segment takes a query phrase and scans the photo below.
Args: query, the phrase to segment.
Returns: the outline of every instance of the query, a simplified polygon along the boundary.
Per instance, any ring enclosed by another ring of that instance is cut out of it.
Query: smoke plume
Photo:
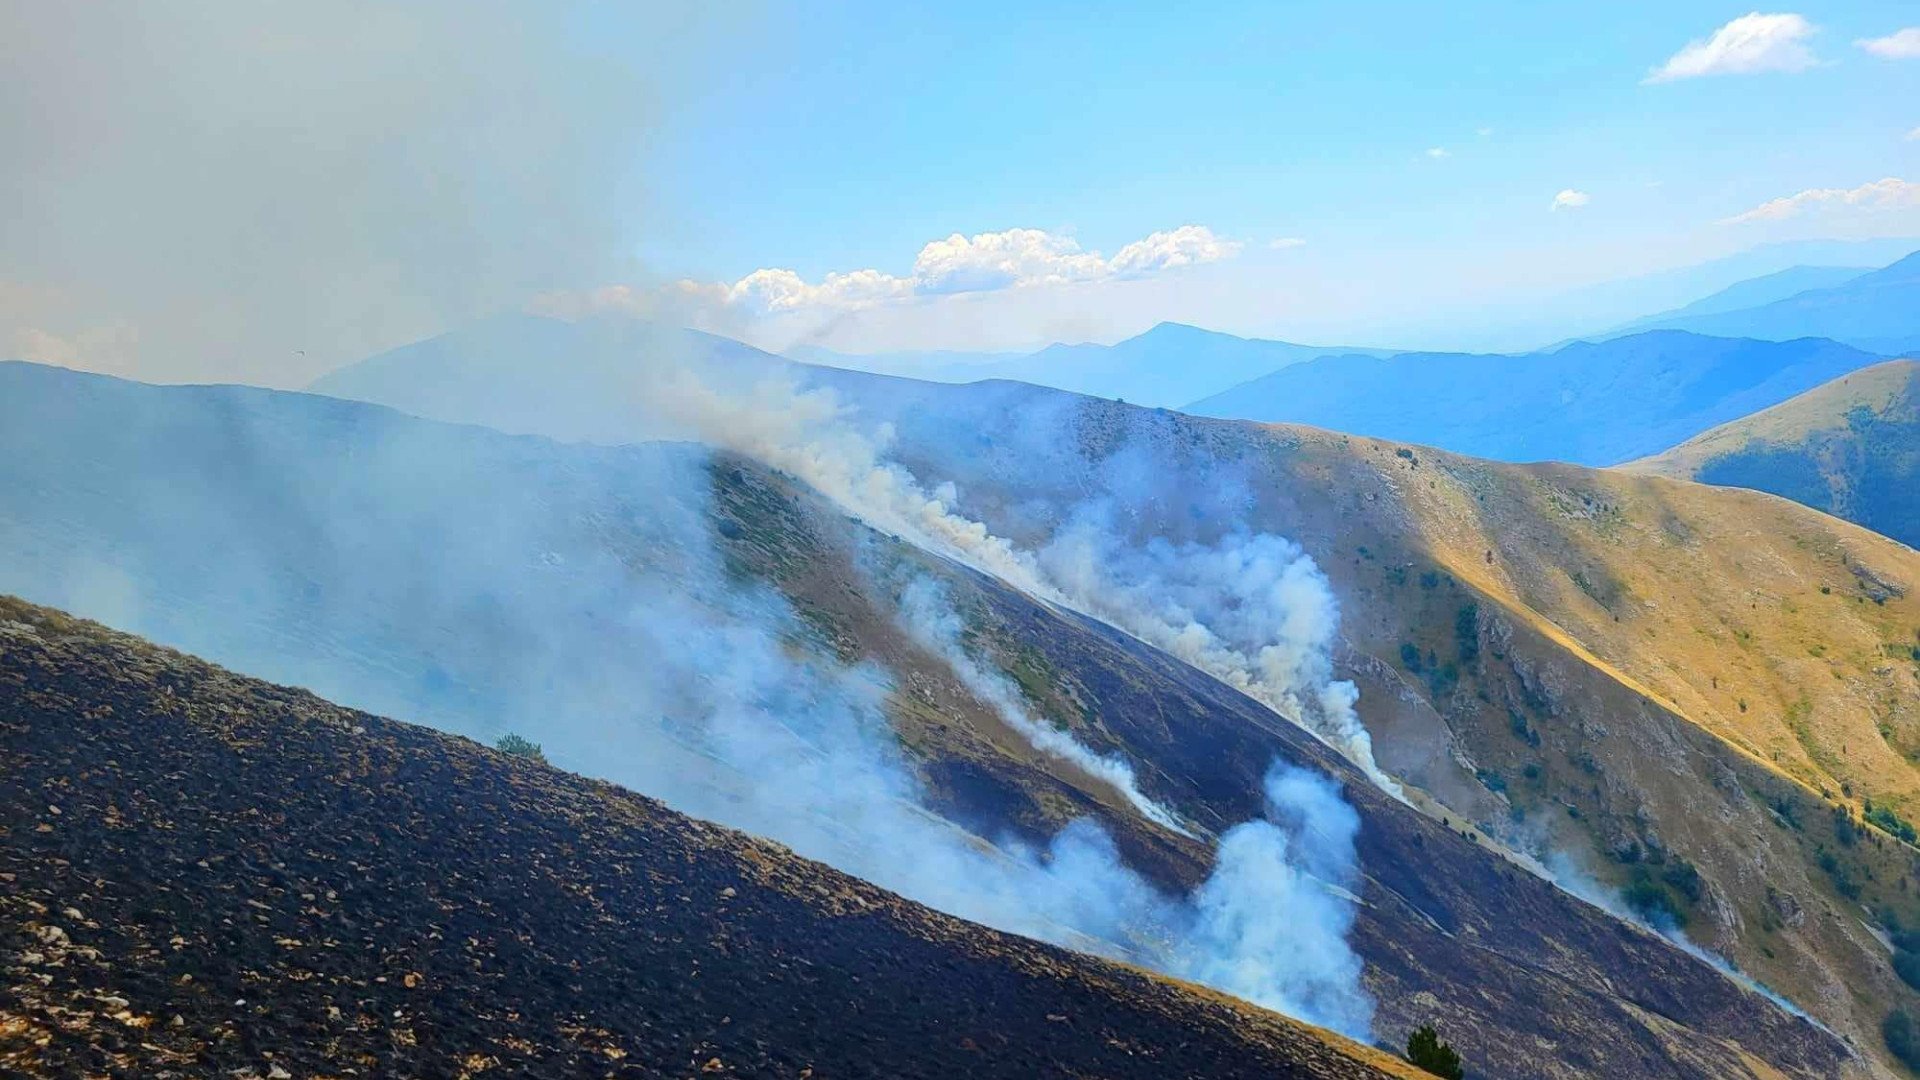
[[[966,652],[961,641],[963,623],[951,607],[943,589],[931,579],[919,576],[902,588],[899,603],[900,622],[915,640],[941,657],[975,696],[992,706],[1001,719],[1041,753],[1062,761],[1115,789],[1145,818],[1188,837],[1193,835],[1171,810],[1141,792],[1132,766],[1122,757],[1101,754],[1081,744],[1071,733],[1033,716],[1012,681],[998,671],[988,669]]]
[[[885,670],[843,663],[818,646],[782,596],[732,571],[716,550],[711,494],[720,465],[693,445],[577,446],[423,421],[354,403],[236,388],[156,388],[17,365],[0,365],[0,551],[0,589],[76,610],[266,678],[310,687],[328,697],[490,741],[509,730],[541,743],[555,764],[624,784],[687,812],[751,831],[934,907],[988,925],[1182,975],[1365,1038],[1370,1006],[1345,936],[1353,915],[1352,815],[1329,780],[1308,779],[1321,798],[1304,800],[1293,785],[1269,784],[1269,817],[1230,830],[1209,880],[1192,896],[1169,895],[1123,864],[1111,839],[1093,821],[1072,822],[1043,846],[970,833],[934,813],[885,713],[893,688]],[[1036,720],[1035,741],[1125,783],[1128,773],[1070,738],[1051,743]],[[933,635],[957,632],[924,594],[919,609]],[[970,680],[991,690],[998,675],[957,648]],[[1014,715],[1022,702],[1010,691],[997,703]],[[1142,795],[1141,812],[1173,813]]]

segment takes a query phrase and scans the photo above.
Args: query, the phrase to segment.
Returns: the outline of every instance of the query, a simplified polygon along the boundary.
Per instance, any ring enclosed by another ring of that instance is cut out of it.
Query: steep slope
[[[1410,1067],[1322,1030],[1132,970],[951,919],[761,841],[684,817],[633,793],[243,677],[58,614],[0,597],[0,964],[0,1067],[17,1075],[269,1075],[764,1076],[1101,1076],[1415,1077]]]
[[[1780,341],[1808,337],[1827,338],[1885,354],[1920,348],[1920,250],[1885,267],[1827,287],[1811,288],[1791,296],[1739,310],[1689,314],[1682,312],[1656,323],[1660,326],[1703,334]]]
[[[1438,446],[1460,453],[1506,461],[1558,460],[1606,466],[1655,452],[1719,423],[1772,404],[1878,359],[1875,355],[1830,341],[1740,342],[1663,329],[1600,342],[1576,342],[1550,352],[1524,355],[1408,354],[1377,360],[1331,357],[1299,364],[1187,406],[1186,412],[1215,417],[1308,424],[1356,434]]]
[[[678,739],[636,734],[687,725],[649,692],[644,657],[677,644],[651,631],[678,602],[649,589],[645,567],[687,534],[668,527],[684,510],[657,480],[661,470],[689,466],[709,494],[694,506],[733,580],[771,584],[796,613],[779,647],[855,673],[884,696],[885,719],[912,769],[921,806],[982,836],[1042,846],[1073,818],[1101,822],[1125,862],[1167,893],[1190,889],[1210,873],[1211,838],[1259,813],[1260,779],[1275,761],[1336,779],[1358,818],[1355,878],[1337,890],[1355,898],[1349,939],[1377,1008],[1373,1029],[1390,1040],[1431,1019],[1485,1076],[1768,1076],[1754,1055],[1792,1076],[1866,1072],[1817,1027],[1791,1018],[1666,942],[1580,902],[1374,788],[1326,745],[1244,696],[1128,636],[859,527],[793,482],[739,459],[705,459],[683,448],[574,446],[418,421],[359,404],[233,388],[155,388],[17,364],[7,368],[0,478],[6,587],[116,615],[159,635],[355,701],[414,705],[437,726],[489,737],[514,729],[544,742],[557,760],[707,808],[701,812],[782,835],[838,803],[773,803],[780,816],[757,816],[756,792],[811,782],[811,773],[778,773],[709,795],[685,777],[717,770]],[[943,656],[902,631],[893,581],[921,574],[941,582],[963,622],[972,657],[1011,679],[1032,711],[1094,749],[1133,762],[1141,787],[1192,826],[1189,838],[1146,821],[1107,783],[1037,753]],[[719,650],[700,654],[703,679],[732,680],[734,664]],[[1370,682],[1367,699],[1388,715],[1406,712],[1389,686]],[[841,859],[848,850],[806,832],[807,850]],[[1305,907],[1293,907],[1290,930],[1306,932]],[[937,395],[954,388],[873,383]],[[1004,384],[980,392],[1050,395]],[[711,600],[696,578],[680,588]]]
[[[1891,973],[1886,946],[1866,924],[1915,923],[1916,850],[1860,822],[1869,802],[1893,827],[1920,816],[1920,597],[1920,555],[1859,529],[1767,496],[1568,466],[1512,466],[1305,428],[1227,424],[1007,388],[977,388],[970,402],[884,399],[901,455],[919,474],[953,481],[965,511],[1021,542],[1042,545],[1058,525],[1033,511],[1104,491],[1109,515],[1176,545],[1216,530],[1281,529],[1315,558],[1340,597],[1347,658],[1381,762],[1482,828],[1516,845],[1571,858],[1565,879],[1596,878],[1650,918],[1670,921],[1871,1048],[1886,1009],[1913,996]],[[1490,810],[1455,787],[1462,771],[1497,799]]]
[[[1597,337],[1612,337],[1659,328],[1686,328],[1685,319],[1740,311],[1786,299],[1810,290],[1835,287],[1874,271],[1874,266],[1795,266],[1780,271],[1741,281],[1679,308],[1636,319],[1604,335],[1591,335]],[[1825,335],[1792,335],[1797,336],[1829,336]]]
[[[1707,431],[1666,452],[1623,466],[1630,470],[1769,492],[1854,522],[1915,547],[1920,547],[1920,362],[1905,359],[1862,369],[1763,411]]]

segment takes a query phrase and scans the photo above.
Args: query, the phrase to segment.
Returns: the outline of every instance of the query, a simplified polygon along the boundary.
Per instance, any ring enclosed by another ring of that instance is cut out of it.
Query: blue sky
[[[1674,266],[1784,237],[1920,231],[1913,213],[1884,213],[1863,221],[1812,216],[1753,229],[1714,224],[1778,197],[1920,173],[1920,59],[1884,59],[1854,45],[1920,23],[1914,4],[1885,2],[1790,8],[1812,27],[1790,42],[1811,55],[1806,69],[1645,81],[1684,47],[1749,12],[1719,3],[1566,6],[1485,2],[1459,4],[1232,4],[1191,11],[1038,5],[837,5],[804,12],[770,7],[713,40],[700,73],[669,95],[666,123],[647,159],[651,214],[638,250],[657,274],[729,282],[760,268],[790,268],[807,280],[864,267],[905,275],[922,244],[939,237],[1025,227],[1072,235],[1082,248],[1108,253],[1155,231],[1196,223],[1244,245],[1234,261],[1241,289],[1262,278],[1282,290],[1303,274],[1421,279],[1444,273],[1494,299],[1546,277],[1569,283]],[[1266,327],[1252,299],[1225,317],[1247,329],[1285,330],[1285,317]],[[1550,210],[1557,192],[1585,193],[1585,206]],[[1264,246],[1280,236],[1306,241],[1282,252]]]
[[[806,343],[846,351],[1031,348],[1052,341],[1114,341],[1166,320],[1298,341],[1436,348],[1537,346],[1601,317],[1584,288],[1794,240],[1879,238],[1878,246],[1742,256],[1746,276],[1792,258],[1889,262],[1920,232],[1920,6],[1884,0],[1765,10],[1693,1],[1573,7],[1522,2],[1213,5],[797,4],[760,0],[417,0],[262,5],[254,0],[158,0],[146,5],[0,4],[0,40],[12,45],[0,89],[0,200],[27,209],[0,232],[0,355],[158,379],[225,379],[295,386],[333,367],[503,311],[627,313],[714,329],[775,349]]]

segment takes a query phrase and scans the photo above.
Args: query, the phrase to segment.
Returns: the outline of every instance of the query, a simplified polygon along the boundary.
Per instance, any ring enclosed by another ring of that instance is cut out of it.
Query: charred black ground
[[[681,816],[646,798],[427,730],[347,710],[8,598],[0,598],[0,1072],[55,1076],[463,1076],[1234,1076],[1356,1078],[1399,1073],[1398,1064],[1326,1033],[1136,972],[948,918],[763,842]]]

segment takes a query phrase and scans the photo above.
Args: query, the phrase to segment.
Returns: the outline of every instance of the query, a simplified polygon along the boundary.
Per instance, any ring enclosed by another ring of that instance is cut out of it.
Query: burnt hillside
[[[931,911],[766,843],[684,817],[634,793],[488,750],[468,741],[351,711],[8,598],[0,598],[0,1071],[30,1075],[259,1076],[1232,1076],[1352,1078],[1403,1074],[1397,1062],[1319,1030],[1071,952],[996,933]]]

